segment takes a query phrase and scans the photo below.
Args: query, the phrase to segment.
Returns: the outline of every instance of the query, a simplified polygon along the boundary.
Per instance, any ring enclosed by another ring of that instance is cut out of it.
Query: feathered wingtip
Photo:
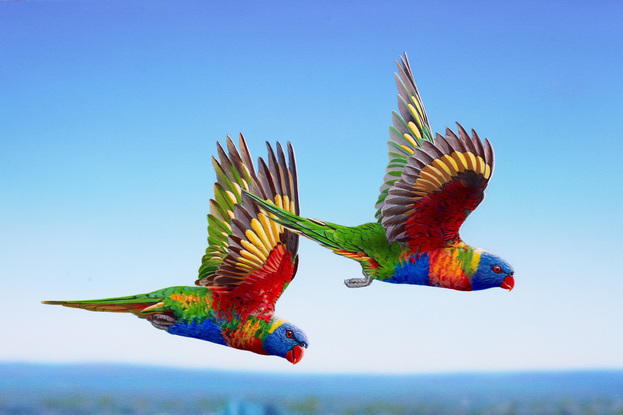
[[[394,73],[398,94],[398,111],[392,111],[392,125],[389,129],[388,153],[389,161],[383,183],[380,188],[380,195],[375,206],[377,219],[381,219],[381,211],[389,190],[399,178],[407,163],[408,159],[423,142],[434,142],[428,118],[418,89],[414,79],[406,52],[400,58],[400,62],[396,61],[398,72]]]
[[[400,58],[400,64],[397,60],[398,73],[394,73],[397,87],[399,92],[398,97],[398,106],[400,113],[398,119],[394,118],[394,127],[403,134],[407,134],[418,143],[421,140],[432,142],[433,140],[427,114],[425,109],[410,66],[406,52]]]

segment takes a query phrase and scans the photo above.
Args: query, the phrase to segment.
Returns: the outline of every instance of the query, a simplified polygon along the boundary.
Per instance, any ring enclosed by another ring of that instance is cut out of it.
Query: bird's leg
[[[156,329],[166,330],[178,321],[175,318],[165,314],[155,314],[147,318]]]
[[[373,279],[372,277],[368,275],[365,271],[362,271],[364,278],[353,278],[344,280],[345,285],[350,288],[359,288],[368,286],[372,283]]]

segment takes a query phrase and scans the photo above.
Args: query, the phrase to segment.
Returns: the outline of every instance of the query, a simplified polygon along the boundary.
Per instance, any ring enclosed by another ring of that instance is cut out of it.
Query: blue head
[[[489,288],[500,287],[505,289],[512,290],[514,286],[514,268],[507,262],[498,256],[486,251],[481,250],[481,254],[477,269],[475,273],[471,278],[472,290],[480,290]]]
[[[304,352],[309,343],[307,337],[302,330],[290,323],[280,320],[276,320],[273,324],[272,331],[264,340],[264,349],[269,354],[285,358],[293,364],[297,363],[302,359]]]

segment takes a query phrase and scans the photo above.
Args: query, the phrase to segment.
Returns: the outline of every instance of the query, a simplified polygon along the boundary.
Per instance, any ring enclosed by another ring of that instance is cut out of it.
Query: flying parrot
[[[458,134],[447,128],[444,136],[438,134],[433,138],[428,120],[405,53],[397,64],[400,75],[395,74],[398,91],[398,104],[400,113],[393,111],[393,125],[390,129],[389,162],[376,206],[376,222],[351,227],[299,216],[257,196],[250,196],[278,223],[317,242],[337,254],[353,259],[361,264],[364,277],[344,280],[350,288],[369,286],[374,279],[391,283],[424,285],[467,291],[499,287],[510,290],[514,287],[514,270],[510,264],[498,256],[463,242],[459,235],[460,227],[470,213],[481,203],[494,166],[494,152],[488,140],[482,141],[473,129],[470,135],[457,122]]]
[[[230,137],[227,137],[228,156],[218,142],[217,147],[220,162],[212,158],[217,178],[208,216],[208,247],[202,261],[196,286],[179,286],[166,288],[145,294],[97,300],[75,301],[44,301],[43,303],[96,311],[131,313],[150,322],[154,327],[175,335],[190,337],[260,354],[283,357],[295,365],[301,360],[309,340],[301,329],[275,315],[275,303],[295,276],[298,262],[298,235],[267,218],[254,201],[242,193],[242,189],[259,196],[293,214],[299,213],[298,185],[295,158],[291,143],[287,147],[288,152],[287,161],[282,147],[278,142],[276,155],[268,143],[268,166],[262,158],[258,159],[257,175],[244,137],[240,135],[239,152]]]

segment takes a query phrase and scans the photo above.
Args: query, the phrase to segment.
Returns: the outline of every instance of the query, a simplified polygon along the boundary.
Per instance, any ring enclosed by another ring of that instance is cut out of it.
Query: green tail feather
[[[102,299],[75,301],[42,301],[42,304],[53,305],[61,305],[66,307],[83,309],[91,311],[112,312],[131,313],[139,317],[146,318],[152,314],[165,311],[158,304],[163,302],[170,289],[165,289],[146,294],[142,294],[131,296]]]
[[[299,234],[315,241],[327,248],[337,251],[359,252],[362,247],[352,243],[352,239],[356,239],[356,232],[354,228],[344,226],[308,218],[303,218],[280,208],[271,203],[245,191],[245,193],[257,203],[264,210],[275,216],[270,218],[285,227]]]
[[[403,250],[398,242],[390,244],[387,240],[383,226],[377,222],[364,224],[353,227],[344,226],[313,219],[308,219],[297,216],[278,207],[271,203],[251,194],[247,193],[257,204],[261,208],[272,215],[271,219],[285,227],[299,234],[315,241],[338,254],[360,262],[366,274],[374,278],[383,280],[389,278],[393,275],[395,264],[399,263]]]

